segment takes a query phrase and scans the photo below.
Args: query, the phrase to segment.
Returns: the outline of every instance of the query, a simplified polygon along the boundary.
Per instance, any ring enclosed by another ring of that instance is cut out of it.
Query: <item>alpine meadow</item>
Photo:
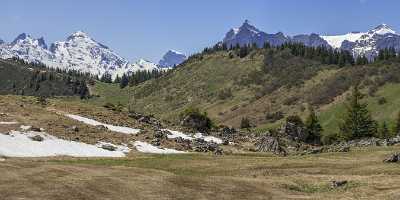
[[[83,2],[46,0],[38,2],[5,0],[0,17],[0,82],[0,199],[64,200],[203,199],[400,199],[400,43],[398,2],[393,0],[296,1],[285,0],[221,1],[153,1]]]

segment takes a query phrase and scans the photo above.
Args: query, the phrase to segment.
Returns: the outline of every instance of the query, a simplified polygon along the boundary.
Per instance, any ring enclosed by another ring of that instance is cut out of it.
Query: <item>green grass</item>
[[[387,122],[390,128],[394,128],[395,121],[397,116],[400,111],[400,84],[387,84],[382,87],[376,92],[375,97],[367,96],[365,97],[364,102],[368,103],[368,109],[370,110],[372,117],[380,123]],[[341,102],[328,107],[330,108],[323,111],[319,115],[325,134],[336,133],[339,131],[339,125],[341,122],[341,120],[345,114],[346,108],[345,109],[346,102]],[[384,97],[388,102],[379,106],[378,99],[379,97]]]
[[[125,89],[120,89],[119,84],[110,84],[97,81],[95,85],[91,87],[92,95],[96,96],[87,102],[97,105],[101,106],[107,103],[117,104],[120,103],[124,105],[128,105],[130,98],[132,95],[131,90],[132,92],[132,88],[128,87],[124,88]]]

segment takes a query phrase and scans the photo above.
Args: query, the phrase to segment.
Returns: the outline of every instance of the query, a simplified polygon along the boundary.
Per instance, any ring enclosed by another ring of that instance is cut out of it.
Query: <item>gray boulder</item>
[[[259,152],[271,152],[277,155],[287,156],[287,152],[280,142],[276,137],[270,136],[262,136],[256,143],[256,150]]]

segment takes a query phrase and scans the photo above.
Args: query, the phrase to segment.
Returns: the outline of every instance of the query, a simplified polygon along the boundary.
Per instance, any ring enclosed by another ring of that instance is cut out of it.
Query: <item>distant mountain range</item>
[[[25,33],[21,34],[10,43],[6,43],[2,40],[0,40],[0,58],[6,59],[8,58],[17,57],[28,62],[42,63],[49,67],[70,70],[74,70],[91,73],[91,74],[100,76],[106,73],[110,73],[113,77],[120,76],[125,73],[129,74],[136,71],[145,70],[163,70],[166,68],[172,67],[184,61],[182,57],[181,61],[167,55],[177,51],[168,51],[162,62],[163,63],[162,67],[149,61],[142,59],[136,62],[130,62],[117,54],[109,48],[93,39],[87,34],[81,31],[78,31],[69,36],[65,41],[56,42],[48,46],[43,38],[36,39]]]
[[[49,67],[86,72],[100,76],[106,73],[110,73],[113,77],[120,76],[125,73],[129,74],[141,70],[164,70],[178,65],[187,59],[186,55],[170,49],[157,64],[141,59],[136,62],[130,62],[126,59],[122,57],[106,46],[98,42],[82,31],[78,31],[69,36],[65,41],[56,42],[48,46],[43,38],[36,39],[25,33],[19,35],[14,41],[7,43],[0,39],[0,58],[6,59],[13,57],[18,57],[28,62],[41,62]],[[230,46],[255,44],[260,47],[267,43],[273,46],[278,46],[288,42],[302,43],[311,47],[325,46],[330,48],[347,50],[353,53],[354,56],[366,55],[369,59],[373,59],[377,55],[379,50],[387,48],[393,48],[400,53],[400,35],[389,26],[384,23],[371,30],[366,32],[353,32],[342,35],[327,36],[315,34],[304,34],[292,36],[288,36],[281,32],[273,34],[269,34],[258,29],[247,20],[240,27],[231,29],[222,40],[229,48]]]
[[[353,32],[342,35],[326,36],[322,36],[314,33],[310,34],[306,34],[296,35],[292,37],[285,35],[281,32],[274,34],[268,34],[258,29],[247,20],[246,20],[241,27],[231,29],[226,35],[222,42],[226,44],[229,47],[239,44],[240,46],[252,44],[256,44],[261,47],[266,42],[273,46],[278,46],[288,42],[304,43],[307,46],[317,47],[318,46],[324,46],[339,49],[347,50],[353,53],[354,57],[364,55],[370,59],[372,59],[377,55],[379,50],[387,48],[393,48],[398,52],[400,52],[400,35],[395,32],[389,25],[382,24],[371,30],[366,32]]]

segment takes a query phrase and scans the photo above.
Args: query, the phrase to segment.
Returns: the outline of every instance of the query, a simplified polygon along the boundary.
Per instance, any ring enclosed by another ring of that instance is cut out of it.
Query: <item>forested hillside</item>
[[[89,76],[72,71],[68,72],[57,70],[48,69],[44,66],[37,64],[29,64],[17,59],[10,59],[8,60],[0,60],[0,94],[11,94],[35,96],[80,96],[81,98],[85,98],[89,97],[89,92],[86,81],[89,80]]]

